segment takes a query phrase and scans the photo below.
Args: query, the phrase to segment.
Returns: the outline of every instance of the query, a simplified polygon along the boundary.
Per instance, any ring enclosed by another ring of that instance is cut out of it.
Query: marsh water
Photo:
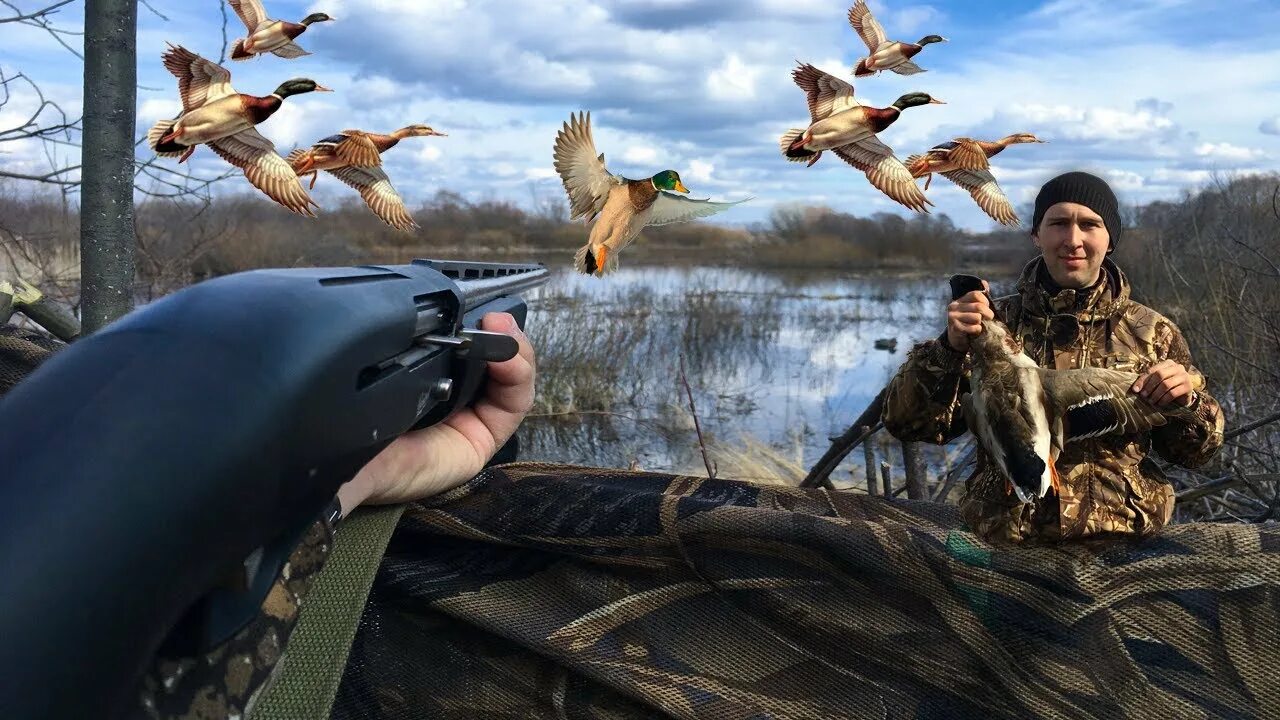
[[[677,472],[705,472],[697,428],[721,476],[784,481],[808,468],[865,408],[905,358],[913,342],[939,333],[948,292],[945,277],[820,272],[776,272],[693,266],[689,267],[625,267],[604,279],[559,271],[547,285],[529,294],[528,332],[538,352],[537,406],[521,431],[522,459]],[[864,482],[860,452],[833,478],[851,484]],[[876,349],[876,340],[897,341],[895,350]]]

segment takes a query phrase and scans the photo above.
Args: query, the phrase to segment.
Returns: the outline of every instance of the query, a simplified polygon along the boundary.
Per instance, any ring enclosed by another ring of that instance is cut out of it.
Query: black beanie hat
[[[1097,176],[1084,172],[1076,171],[1062,174],[1044,183],[1036,199],[1032,229],[1038,229],[1046,211],[1055,204],[1062,202],[1074,202],[1085,206],[1097,213],[1102,219],[1111,239],[1107,253],[1111,253],[1117,246],[1122,232],[1122,228],[1116,196],[1106,182]]]

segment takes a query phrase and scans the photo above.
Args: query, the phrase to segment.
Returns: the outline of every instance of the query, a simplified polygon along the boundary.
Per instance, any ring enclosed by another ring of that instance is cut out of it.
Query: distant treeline
[[[259,267],[394,262],[425,256],[531,260],[566,264],[588,235],[581,222],[569,223],[563,201],[540,202],[533,211],[499,199],[471,203],[454,192],[442,191],[413,211],[420,228],[408,234],[384,226],[356,199],[330,204],[317,220],[292,215],[255,195],[222,197],[207,205],[160,200],[141,201],[136,210],[139,281],[150,294],[161,294],[200,278]],[[1177,201],[1125,208],[1126,232],[1116,258],[1134,278],[1138,295],[1172,314],[1182,324],[1215,323],[1208,339],[1225,348],[1252,338],[1250,346],[1231,349],[1252,356],[1272,340],[1265,366],[1274,366],[1280,314],[1280,231],[1280,174],[1223,181]],[[1024,228],[975,234],[957,229],[945,214],[902,216],[886,213],[862,216],[822,207],[779,206],[766,222],[741,229],[699,222],[650,228],[620,256],[623,264],[686,263],[764,266],[983,272],[1007,278],[1036,253]],[[32,196],[0,183],[0,263],[13,265],[36,282],[69,282],[79,235],[76,209],[55,196]],[[1030,222],[1030,209],[1022,209],[1023,223]]]
[[[532,258],[546,263],[567,262],[588,235],[582,222],[568,223],[565,203],[553,200],[529,211],[512,202],[493,200],[470,202],[454,192],[441,191],[412,212],[420,228],[408,234],[381,224],[357,199],[329,204],[317,220],[292,215],[252,194],[222,197],[207,205],[160,200],[145,200],[135,208],[141,277],[164,286],[255,267],[402,261],[413,256]],[[702,222],[648,228],[620,257],[623,263],[686,262],[784,267],[946,269],[967,255],[968,249],[1009,244],[1000,234],[973,234],[959,231],[945,215],[917,215],[907,219],[887,212],[865,217],[821,207],[782,206],[774,210],[769,221],[740,229]],[[78,221],[74,206],[63,205],[56,197],[21,195],[0,185],[0,240],[27,245],[21,252],[38,254],[58,245],[71,250],[77,245]],[[1026,245],[1025,234],[1016,234],[1021,245]]]

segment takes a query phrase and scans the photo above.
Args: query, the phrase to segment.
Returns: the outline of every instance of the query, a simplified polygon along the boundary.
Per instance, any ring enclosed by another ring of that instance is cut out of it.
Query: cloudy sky
[[[833,0],[265,0],[269,15],[297,21],[313,10],[328,12],[338,21],[316,25],[299,39],[313,55],[289,62],[272,56],[227,64],[238,91],[266,96],[284,79],[309,76],[337,92],[294,96],[260,129],[282,153],[347,127],[381,131],[424,121],[450,136],[407,140],[384,159],[393,181],[412,207],[444,187],[473,199],[504,198],[522,204],[563,192],[552,170],[552,144],[559,125],[574,111],[591,110],[597,145],[613,172],[636,178],[676,168],[696,197],[757,199],[713,218],[729,225],[764,220],[775,203],[815,203],[857,214],[911,213],[874,190],[862,174],[830,155],[811,168],[783,161],[777,144],[782,132],[808,124],[804,95],[789,78],[798,59],[852,82],[849,67],[867,51],[844,18],[850,2]],[[913,41],[936,32],[950,42],[927,46],[916,60],[928,73],[858,79],[854,85],[862,102],[884,108],[905,92],[925,91],[948,103],[908,109],[881,137],[901,158],[961,134],[990,140],[1014,132],[1033,132],[1050,144],[1013,146],[995,159],[994,173],[1019,209],[1031,201],[1040,182],[1065,169],[1087,169],[1107,176],[1125,203],[1175,197],[1219,174],[1272,171],[1280,158],[1280,3],[1275,0],[1055,0],[1048,1],[942,0],[926,4],[871,0],[870,5],[891,38]],[[217,0],[151,0],[163,17],[139,8],[138,132],[177,112],[176,83],[159,62],[167,41],[217,60],[222,51],[222,15]],[[0,24],[0,67],[8,74],[22,70],[39,82],[46,96],[78,115],[81,80],[80,61],[39,30]],[[963,192],[939,177],[927,193],[937,208],[963,227],[982,232],[994,225]],[[19,172],[39,172],[49,164],[38,147],[5,144],[0,166]],[[19,88],[17,97],[0,111],[0,131],[29,114],[35,97]],[[190,160],[198,170],[217,172],[224,165],[204,148]],[[78,30],[83,3],[64,7],[58,26]],[[315,189],[318,202],[350,191],[333,180]],[[244,26],[229,12],[228,39],[242,36]],[[223,183],[219,192],[242,191],[247,182]],[[29,10],[47,3],[21,0],[17,6]]]

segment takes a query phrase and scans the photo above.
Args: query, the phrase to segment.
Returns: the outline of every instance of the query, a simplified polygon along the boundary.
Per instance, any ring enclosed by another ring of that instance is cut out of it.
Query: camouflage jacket
[[[1168,424],[1149,433],[1106,436],[1070,443],[1055,463],[1063,483],[1062,490],[1026,507],[1005,492],[1004,483],[980,448],[975,472],[968,478],[960,506],[965,521],[975,532],[992,540],[1022,541],[1032,537],[1047,540],[1114,534],[1145,536],[1158,531],[1172,517],[1174,490],[1149,455],[1152,450],[1173,463],[1190,468],[1200,466],[1214,455],[1223,442],[1223,416],[1219,404],[1205,392],[1204,376],[1194,367],[1184,336],[1170,320],[1131,299],[1128,280],[1110,259],[1104,261],[1102,280],[1085,290],[1063,289],[1052,295],[1039,281],[1042,261],[1039,257],[1026,265],[1013,295],[994,299],[993,310],[1023,342],[1024,351],[1041,366],[1058,368],[1103,367],[1140,373],[1161,360],[1172,359],[1189,368],[1198,397],[1188,409],[1177,411]],[[899,439],[944,444],[967,431],[959,398],[969,390],[965,356],[947,346],[944,335],[916,345],[888,387],[882,417],[886,430]]]

